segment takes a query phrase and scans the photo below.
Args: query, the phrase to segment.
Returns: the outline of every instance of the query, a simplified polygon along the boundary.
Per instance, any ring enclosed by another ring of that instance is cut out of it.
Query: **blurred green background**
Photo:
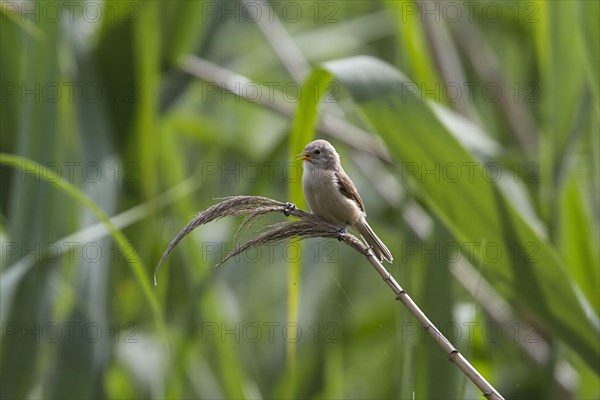
[[[340,242],[328,240],[284,243],[251,251],[214,270],[213,266],[231,250],[239,219],[225,219],[200,228],[181,242],[158,274],[158,287],[152,287],[153,269],[169,242],[192,217],[225,196],[243,194],[266,196],[307,208],[301,196],[301,166],[294,158],[315,135],[332,141],[363,197],[371,224],[395,255],[390,271],[438,327],[505,398],[600,398],[599,292],[600,162],[600,9],[598,1],[480,1],[476,2],[350,1],[208,2],[210,1],[1,1],[1,300],[0,392],[6,398],[482,398],[395,298],[367,262]],[[252,238],[262,227],[254,226],[241,240]],[[284,215],[265,218],[265,223],[283,220]]]

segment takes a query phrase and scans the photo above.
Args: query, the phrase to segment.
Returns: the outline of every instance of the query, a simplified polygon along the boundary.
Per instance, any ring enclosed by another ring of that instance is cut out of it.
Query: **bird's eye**
[[[317,150],[314,151],[315,154],[318,155],[322,152],[321,151],[317,149]]]

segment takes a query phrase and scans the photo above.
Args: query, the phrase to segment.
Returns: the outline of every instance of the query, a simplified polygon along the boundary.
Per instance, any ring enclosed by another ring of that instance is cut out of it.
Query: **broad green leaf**
[[[577,21],[577,7],[567,1],[539,1],[540,19],[535,26],[537,54],[540,71],[540,110],[542,122],[540,129],[540,188],[542,197],[549,200],[540,203],[543,217],[548,226],[550,237],[554,235],[554,223],[558,216],[555,214],[558,191],[565,175],[564,171],[569,165],[568,161],[569,155],[574,147],[572,143],[577,137],[576,125],[583,98],[584,72],[582,61],[581,47],[579,43],[580,35],[573,33],[573,21]]]
[[[324,68],[346,87],[376,132],[382,136],[394,156],[402,162],[401,172],[414,183],[422,199],[445,225],[462,246],[465,253],[474,257],[480,263],[482,275],[516,306],[524,306],[550,330],[577,352],[596,373],[600,372],[597,361],[600,356],[600,345],[598,338],[597,316],[587,316],[573,289],[574,285],[555,249],[529,225],[496,183],[487,165],[483,164],[464,148],[437,118],[435,114],[419,93],[415,93],[414,86],[398,71],[380,60],[362,56],[325,63]],[[462,175],[457,179],[444,178],[439,172],[449,166],[458,166]],[[314,74],[321,76],[324,72],[318,69]]]

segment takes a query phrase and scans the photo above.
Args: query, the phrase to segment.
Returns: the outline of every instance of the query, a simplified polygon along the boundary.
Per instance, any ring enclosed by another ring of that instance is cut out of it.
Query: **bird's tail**
[[[361,221],[355,225],[355,229],[360,233],[363,238],[372,249],[376,257],[381,261],[385,260],[391,263],[393,260],[392,254],[381,240],[375,233],[363,217]]]

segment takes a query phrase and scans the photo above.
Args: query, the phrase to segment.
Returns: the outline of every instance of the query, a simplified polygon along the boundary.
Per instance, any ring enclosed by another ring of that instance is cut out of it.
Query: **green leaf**
[[[540,70],[540,112],[542,122],[540,128],[540,191],[549,201],[541,202],[542,215],[549,228],[549,236],[554,237],[554,223],[558,217],[556,213],[558,197],[558,190],[565,175],[564,170],[569,167],[569,158],[574,141],[578,138],[576,126],[584,95],[583,89],[585,84],[580,41],[580,35],[573,34],[573,22],[577,20],[577,7],[565,1],[538,2],[541,17],[535,27],[537,56]]]
[[[302,87],[302,89],[299,102],[294,115],[290,140],[290,146],[289,159],[295,161],[300,168],[300,161],[297,161],[297,154],[303,151],[306,144],[313,140],[315,135],[315,127],[318,116],[318,107],[319,101],[325,92],[331,79],[331,75],[327,71],[321,70],[316,70]],[[301,186],[291,180],[288,183],[288,194],[291,202],[295,203],[302,208],[305,207]]]
[[[140,8],[140,22],[136,23],[133,32],[133,48],[136,57],[139,62],[135,64],[136,82],[139,87],[139,101],[135,123],[136,136],[132,145],[138,148],[140,170],[146,172],[141,182],[142,191],[147,198],[151,197],[155,194],[157,187],[157,148],[156,144],[157,140],[158,96],[160,85],[160,44],[159,3],[153,2],[146,2]]]
[[[168,342],[166,327],[160,306],[150,284],[151,280],[147,273],[142,261],[139,257],[136,251],[132,250],[128,240],[123,233],[114,226],[114,225],[99,207],[79,189],[52,170],[48,170],[48,173],[38,175],[49,184],[63,192],[91,211],[106,227],[118,246],[123,255],[126,256],[133,271],[136,279],[142,290],[150,307],[151,312],[158,330],[165,342]],[[43,166],[27,158],[4,153],[0,153],[0,163],[27,171],[38,171],[43,170]]]
[[[600,344],[598,338],[597,316],[588,316],[573,289],[574,283],[567,273],[557,252],[525,219],[495,181],[495,171],[490,168],[493,164],[482,164],[447,130],[411,82],[391,66],[374,58],[361,56],[326,63],[323,67],[347,88],[374,129],[382,136],[394,156],[402,162],[402,178],[414,183],[422,199],[445,225],[462,247],[464,252],[475,258],[481,266],[481,274],[516,306],[524,306],[583,358],[594,371],[599,372]],[[457,167],[462,174],[458,179],[449,179],[439,173],[449,166]],[[315,76],[323,76],[323,70],[316,70]],[[308,101],[299,106],[309,106]]]
[[[583,55],[587,68],[587,76],[591,83],[592,89],[595,96],[596,106],[596,112],[600,112],[600,46],[597,44],[600,37],[600,25],[598,22],[600,19],[600,2],[594,1],[578,1],[578,18],[583,49]]]
[[[295,171],[301,171],[300,161],[297,160],[297,154],[303,151],[306,144],[314,139],[315,127],[318,117],[317,106],[327,87],[327,83],[331,80],[329,74],[325,71],[318,71],[307,80],[302,89],[300,100],[293,119],[289,155],[290,162],[296,163]],[[300,286],[301,264],[301,259],[293,259],[289,262],[288,283],[288,322],[298,322],[298,318]],[[287,365],[291,381],[288,396],[295,397],[296,385],[296,343],[288,341],[286,345]],[[289,201],[304,209],[306,205],[299,180],[288,178],[287,189]],[[297,242],[296,246],[302,246],[301,242]]]
[[[600,289],[600,272],[598,268],[600,261],[598,246],[598,238],[595,231],[594,219],[584,199],[580,185],[575,176],[571,176],[561,193],[561,229],[560,246],[564,258],[570,260],[568,265],[570,274],[580,287],[583,294],[598,314],[600,309],[600,300],[598,296]]]

